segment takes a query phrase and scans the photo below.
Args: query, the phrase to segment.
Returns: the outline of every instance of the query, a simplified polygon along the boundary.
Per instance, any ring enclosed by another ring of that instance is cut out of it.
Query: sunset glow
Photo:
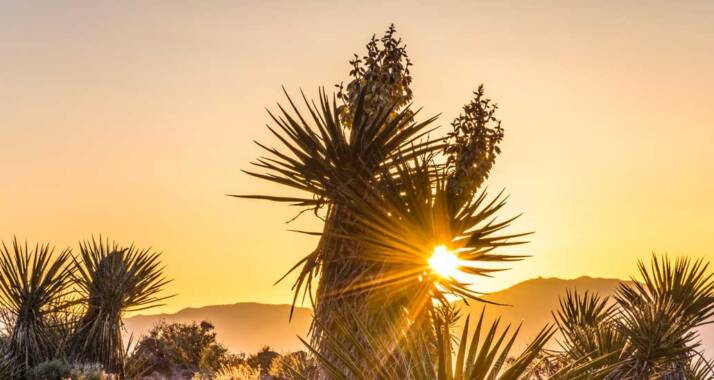
[[[444,245],[440,245],[435,247],[432,255],[428,262],[432,270],[441,276],[453,278],[459,274],[460,259]]]
[[[225,193],[297,194],[241,173],[263,152],[253,141],[279,147],[280,142],[264,125],[272,122],[264,110],[285,99],[280,85],[299,100],[301,88],[310,100],[323,85],[331,95],[335,84],[346,80],[354,52],[362,56],[365,42],[393,21],[408,44],[414,75],[415,109],[424,106],[417,120],[441,113],[432,136],[440,138],[479,82],[485,84],[498,109],[506,132],[500,157],[486,183],[490,196],[504,189],[509,198],[500,216],[524,215],[514,223],[513,232],[534,231],[529,244],[512,251],[534,258],[516,263],[493,279],[478,277],[478,291],[492,292],[537,277],[576,278],[584,274],[594,277],[630,278],[632,263],[654,251],[713,259],[714,171],[714,100],[713,3],[686,6],[665,2],[650,3],[645,12],[634,3],[570,2],[554,3],[453,1],[447,6],[434,2],[371,2],[355,7],[343,2],[162,2],[45,2],[4,1],[0,6],[0,78],[0,169],[4,175],[0,193],[0,239],[51,242],[61,249],[95,234],[161,251],[174,297],[156,312],[174,312],[184,308],[244,301],[283,304],[292,303],[291,277],[275,286],[275,281],[315,247],[319,238],[286,230],[321,231],[322,222],[309,211],[287,224],[300,211],[292,207],[229,199]],[[431,257],[427,244],[418,253]]]
[[[714,149],[714,1],[654,2],[621,1],[499,2],[472,0],[433,2],[236,1],[66,2],[0,0],[0,220],[0,379],[52,378],[163,379],[389,379],[422,380],[469,378],[568,379],[590,374],[609,379],[714,379]]]

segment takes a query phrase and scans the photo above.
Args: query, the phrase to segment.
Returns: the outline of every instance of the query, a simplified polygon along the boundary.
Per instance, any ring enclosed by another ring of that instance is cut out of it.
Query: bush
[[[259,368],[262,375],[266,375],[271,367],[274,360],[280,356],[277,352],[272,351],[269,346],[264,346],[259,352],[255,354],[250,356],[247,360],[248,365],[254,368]]]
[[[272,363],[268,372],[270,376],[277,380],[290,380],[296,378],[312,379],[317,377],[317,366],[313,358],[310,357],[306,351],[297,351],[295,352],[279,356],[273,359]]]
[[[198,374],[193,376],[192,380],[259,380],[261,375],[260,370],[252,367],[246,364],[240,363],[242,364],[236,364],[225,367],[219,370],[214,374],[210,375],[204,374]]]
[[[226,348],[216,341],[216,336],[213,325],[204,321],[199,324],[193,323],[174,323],[170,324],[160,323],[150,330],[148,334],[139,341],[133,355],[145,359],[147,369],[151,372],[156,372],[169,378],[173,373],[201,373],[211,375],[223,368],[242,363],[241,357],[230,354]]]
[[[77,364],[72,366],[70,379],[75,380],[108,380],[118,378],[113,376],[109,375],[105,372],[100,364]]]
[[[70,377],[71,373],[70,367],[65,363],[59,360],[51,360],[40,363],[31,370],[28,377],[32,380],[62,380]]]
[[[41,363],[36,366],[29,372],[28,377],[31,380],[63,380],[67,379],[76,380],[108,380],[112,378],[105,373],[101,365],[95,364],[76,364],[71,366],[60,360],[55,359]]]

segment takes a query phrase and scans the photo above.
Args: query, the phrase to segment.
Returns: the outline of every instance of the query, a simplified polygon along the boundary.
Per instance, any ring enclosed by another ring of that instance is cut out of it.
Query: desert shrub
[[[40,363],[29,371],[28,376],[28,380],[62,380],[66,379],[77,380],[112,380],[118,377],[107,374],[99,364],[76,364],[70,365],[58,359],[52,360]]]
[[[290,380],[296,378],[312,379],[316,377],[317,371],[317,366],[315,361],[304,351],[298,351],[287,354],[276,357],[272,362],[268,374],[276,380]]]
[[[193,376],[192,380],[259,380],[261,376],[261,373],[259,369],[252,367],[244,363],[237,364],[226,366],[222,368],[215,373],[211,375],[200,373]]]
[[[277,352],[271,350],[270,346],[264,346],[259,352],[250,356],[247,360],[248,365],[254,368],[258,368],[261,374],[266,375],[271,367],[274,360],[280,356]]]
[[[82,364],[76,364],[72,365],[70,378],[73,380],[114,380],[119,378],[115,375],[111,375],[106,373],[103,368],[100,364],[88,363]]]
[[[30,370],[28,376],[30,380],[62,380],[70,377],[71,371],[69,366],[64,362],[55,359],[55,360],[46,361],[39,364]]]
[[[130,341],[127,347],[127,352],[125,356],[126,357],[124,365],[124,375],[125,379],[133,380],[134,379],[141,379],[145,376],[149,374],[151,370],[150,365],[148,358],[141,355],[137,354],[135,346],[134,349],[131,353],[129,347],[133,346],[132,342]]]
[[[176,372],[182,372],[201,373],[211,375],[225,367],[241,363],[243,358],[229,353],[225,347],[216,341],[216,336],[213,325],[204,321],[199,324],[195,323],[161,323],[152,328],[147,335],[139,341],[133,355],[141,358],[146,361],[146,368],[150,371],[159,373],[165,376],[170,376]]]

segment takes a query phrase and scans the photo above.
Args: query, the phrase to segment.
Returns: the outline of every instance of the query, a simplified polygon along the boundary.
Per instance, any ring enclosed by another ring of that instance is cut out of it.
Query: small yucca
[[[53,335],[52,314],[60,312],[67,306],[66,298],[70,291],[72,271],[70,265],[71,255],[68,249],[53,257],[54,249],[47,244],[30,247],[26,241],[23,245],[14,238],[10,248],[3,242],[0,248],[0,306],[8,312],[13,324],[3,361],[5,371],[20,376],[35,365],[52,358],[60,349],[58,339]]]
[[[86,301],[86,310],[70,342],[71,356],[74,361],[100,363],[110,373],[123,374],[126,353],[121,334],[123,316],[126,312],[141,310],[157,306],[165,297],[159,295],[163,287],[167,284],[159,258],[159,254],[148,249],[140,250],[132,246],[125,248],[119,247],[116,243],[93,239],[80,244],[80,255],[76,262],[77,271],[76,282],[80,292]]]
[[[705,261],[686,258],[671,260],[667,257],[653,256],[649,268],[642,262],[638,263],[640,277],[621,283],[614,298],[614,304],[599,296],[570,292],[560,301],[560,309],[553,314],[563,336],[561,344],[562,352],[555,354],[556,358],[568,365],[598,360],[600,364],[597,371],[591,371],[589,375],[599,374],[611,379],[709,380],[714,379],[714,366],[703,358],[700,349],[700,338],[696,330],[700,326],[714,322],[714,277]]]

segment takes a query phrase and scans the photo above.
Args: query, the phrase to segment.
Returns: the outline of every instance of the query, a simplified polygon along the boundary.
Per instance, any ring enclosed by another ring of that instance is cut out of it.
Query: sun
[[[432,256],[429,258],[428,263],[432,270],[443,277],[454,277],[460,273],[459,268],[461,265],[459,258],[444,245],[435,246]]]

